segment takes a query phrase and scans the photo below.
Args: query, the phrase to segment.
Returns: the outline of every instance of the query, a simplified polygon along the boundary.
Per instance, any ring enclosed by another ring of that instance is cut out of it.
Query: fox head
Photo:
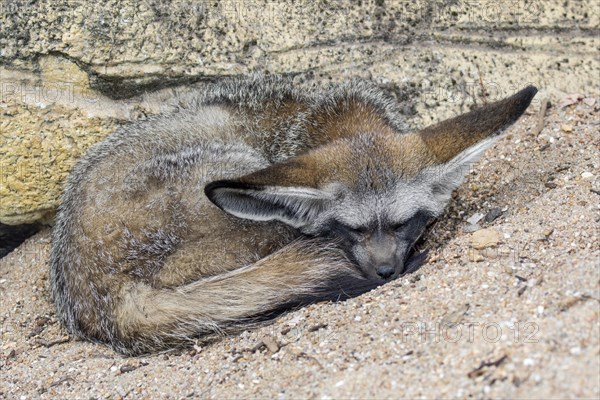
[[[510,97],[413,133],[399,134],[388,132],[361,132],[329,143],[304,154],[236,179],[216,181],[205,186],[205,193],[212,202],[223,210],[237,217],[259,221],[278,220],[296,228],[306,235],[330,237],[335,240],[366,277],[382,281],[394,278],[403,273],[412,248],[424,231],[429,220],[440,215],[451,198],[452,191],[460,185],[471,164],[489,147],[502,131],[517,120],[529,105],[538,89],[528,87]]]

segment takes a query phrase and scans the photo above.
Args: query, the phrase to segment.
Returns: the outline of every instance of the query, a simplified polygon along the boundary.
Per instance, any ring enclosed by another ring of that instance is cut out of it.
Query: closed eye
[[[351,226],[341,223],[338,222],[339,226],[343,229],[351,233],[356,234],[363,235],[367,233],[368,231],[368,227],[361,227],[363,226],[355,227]]]
[[[410,237],[419,234],[434,222],[435,222],[435,218],[424,212],[417,212],[414,216],[407,220],[401,223],[392,224],[391,229],[398,234],[407,235]]]
[[[400,223],[392,225],[391,228],[393,231],[397,231],[402,229],[406,225],[403,221],[403,223]]]
[[[421,211],[418,212],[410,218],[401,222],[398,222],[394,224],[391,224],[390,229],[396,232],[404,230],[413,231],[416,227],[418,231],[420,226],[425,227],[431,222],[432,218],[426,213]]]
[[[368,229],[369,228],[363,227],[347,227],[348,231],[350,231],[350,232],[363,235],[367,233]]]

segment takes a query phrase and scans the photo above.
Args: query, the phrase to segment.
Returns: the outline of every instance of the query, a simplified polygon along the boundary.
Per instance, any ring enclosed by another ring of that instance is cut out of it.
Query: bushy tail
[[[131,355],[157,351],[185,343],[201,336],[233,331],[288,307],[326,299],[338,300],[358,295],[374,288],[379,284],[364,278],[343,256],[339,250],[331,247],[322,247],[318,243],[302,241],[294,243],[256,263],[225,274],[197,281],[176,289],[157,289],[140,283],[123,289],[121,300],[116,308],[115,323],[116,333],[111,344],[117,351]]]

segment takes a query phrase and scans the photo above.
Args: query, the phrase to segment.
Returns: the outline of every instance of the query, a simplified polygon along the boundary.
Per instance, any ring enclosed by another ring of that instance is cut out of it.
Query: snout
[[[394,274],[395,270],[394,266],[389,264],[382,264],[380,265],[379,265],[375,268],[376,270],[377,275],[383,279],[388,279]]]
[[[393,234],[389,234],[380,231],[373,234],[364,240],[354,244],[351,253],[352,257],[365,275],[371,279],[382,281],[389,281],[403,275],[406,271],[407,264],[406,262],[410,253],[410,247],[407,241]]]
[[[392,280],[409,273],[415,272],[417,270],[422,266],[427,258],[428,253],[425,251],[423,252],[410,252],[404,257],[404,261],[394,260],[390,260],[372,264],[370,268],[370,275],[374,278],[379,278],[385,281]]]

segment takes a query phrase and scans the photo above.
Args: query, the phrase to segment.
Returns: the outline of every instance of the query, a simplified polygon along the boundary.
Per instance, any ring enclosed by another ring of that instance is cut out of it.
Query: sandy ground
[[[49,230],[42,231],[0,261],[1,340],[0,347],[0,398],[210,398],[270,397],[275,398],[600,398],[600,342],[599,201],[600,149],[598,101],[550,108],[542,132],[537,134],[539,100],[530,111],[473,169],[443,218],[434,227],[427,245],[432,249],[429,261],[415,273],[343,303],[319,303],[287,314],[267,326],[204,346],[140,358],[123,358],[104,346],[71,340],[56,320],[48,291]]]

